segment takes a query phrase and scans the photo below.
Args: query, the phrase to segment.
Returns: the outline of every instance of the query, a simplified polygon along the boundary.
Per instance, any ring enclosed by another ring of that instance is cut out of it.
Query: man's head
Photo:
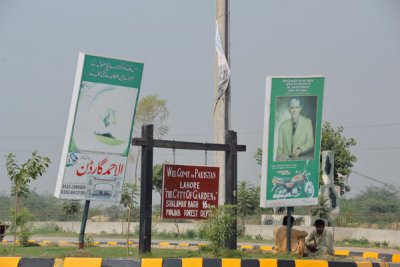
[[[288,221],[288,217],[286,216],[284,216],[282,225],[287,225]],[[290,224],[292,228],[294,221],[294,217],[292,216],[290,216],[291,223]]]
[[[322,219],[318,219],[315,221],[315,225],[314,223],[317,232],[318,234],[322,234],[324,230],[325,224],[325,223]]]
[[[299,117],[300,113],[302,110],[302,106],[300,98],[296,97],[294,97],[289,101],[288,108],[291,118],[293,121],[297,121],[298,117]]]

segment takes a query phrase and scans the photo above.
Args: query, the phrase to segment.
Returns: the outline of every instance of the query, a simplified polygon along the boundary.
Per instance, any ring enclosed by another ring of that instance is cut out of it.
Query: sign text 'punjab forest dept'
[[[219,167],[201,166],[178,165],[172,164],[164,164],[163,167],[162,216],[163,218],[182,219],[205,219],[209,216],[211,209],[218,206]]]

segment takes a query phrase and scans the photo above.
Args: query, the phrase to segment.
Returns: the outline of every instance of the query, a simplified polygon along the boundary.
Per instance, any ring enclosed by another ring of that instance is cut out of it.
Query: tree
[[[41,221],[45,220],[50,212],[55,219],[55,220],[64,219],[65,216],[62,212],[62,205],[64,201],[53,196],[54,195],[43,194],[39,194],[35,191],[35,187],[29,191],[27,195],[24,197],[24,201],[23,206],[29,210],[32,214],[34,216],[34,220]]]
[[[321,136],[321,151],[333,151],[335,160],[334,165],[334,184],[340,186],[341,196],[347,191],[351,191],[349,187],[345,185],[345,178],[351,173],[351,169],[357,160],[356,156],[351,153],[350,148],[356,145],[356,140],[353,138],[347,138],[343,136],[344,128],[340,126],[336,128],[336,130],[332,128],[329,122],[324,122],[322,129]]]
[[[127,253],[129,256],[129,241],[131,214],[132,209],[138,204],[138,203],[136,199],[138,195],[139,188],[136,184],[132,184],[125,182],[122,189],[120,202],[124,207],[127,211],[127,218],[128,222],[127,229],[127,242],[126,240],[127,246]]]
[[[357,209],[358,212],[366,213],[368,215],[380,213],[380,214],[389,213],[400,213],[400,200],[398,191],[392,187],[388,185],[380,187],[376,186],[369,186],[352,200],[353,204]]]
[[[102,214],[107,214],[109,221],[116,222],[122,221],[123,216],[121,216],[122,211],[120,205],[112,205],[104,208],[102,212],[104,213]]]
[[[259,205],[259,193],[258,195],[259,190],[250,184],[246,181],[241,181],[238,188],[237,201],[237,211],[238,215],[241,219],[243,228],[243,234],[245,230],[245,225],[244,218],[248,215],[254,214],[257,209]]]
[[[326,220],[330,221],[330,217],[329,215],[331,211],[331,209],[328,202],[328,198],[326,196],[322,195],[321,194],[318,198],[318,206],[315,206],[310,209],[312,210],[311,215],[316,217],[319,218],[326,219]]]
[[[154,134],[155,138],[159,138],[167,134],[169,130],[168,126],[164,125],[164,121],[169,117],[169,111],[167,107],[167,103],[166,99],[159,98],[157,95],[153,94],[144,97],[140,100],[137,106],[135,120],[136,125],[137,129],[141,129],[142,126],[148,124],[154,124]]]
[[[143,125],[152,124],[154,125],[154,138],[160,138],[169,132],[169,127],[164,124],[165,120],[169,117],[169,112],[167,106],[167,100],[160,98],[157,95],[153,94],[144,97],[140,99],[136,109],[135,122],[135,136],[138,136],[141,129]],[[137,172],[140,152],[140,148],[138,148],[135,162],[134,177],[134,184],[137,184]]]
[[[20,165],[17,162],[13,153],[6,154],[6,165],[7,173],[11,181],[12,185],[11,195],[15,197],[14,208],[14,251],[15,249],[16,242],[17,224],[18,211],[20,204],[21,198],[26,196],[29,191],[29,186],[30,182],[36,180],[44,174],[50,163],[50,159],[47,157],[43,157],[37,154],[37,151],[33,151],[30,159],[29,159],[24,163]]]
[[[72,217],[77,214],[81,211],[81,205],[78,200],[71,200],[64,202],[62,206],[62,210],[68,219],[71,219],[71,231],[73,231],[73,221]]]
[[[156,190],[160,195],[161,198],[162,196],[162,185],[163,179],[162,181],[163,175],[163,169],[162,164],[155,164],[153,167],[153,190]]]
[[[261,148],[257,148],[257,149],[254,155],[253,155],[258,165],[262,165],[262,150]]]
[[[68,216],[66,217],[71,217],[77,214],[81,211],[81,205],[78,200],[71,200],[63,203],[62,207],[62,211]]]

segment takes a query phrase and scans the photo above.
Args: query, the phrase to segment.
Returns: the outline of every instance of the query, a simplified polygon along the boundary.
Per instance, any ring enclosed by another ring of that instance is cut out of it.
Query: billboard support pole
[[[293,207],[287,207],[287,253],[290,254],[291,252],[291,230],[292,224],[291,219]]]
[[[141,182],[140,209],[139,242],[139,253],[143,254],[144,253],[151,252],[151,233],[152,211],[152,180],[153,176],[152,172],[153,164],[153,125],[146,125],[142,127],[142,137],[144,140],[144,144],[142,145],[141,162]]]
[[[230,146],[229,151],[226,151],[226,164],[225,162],[226,169],[225,174],[226,172],[225,195],[225,204],[230,205],[234,205],[234,214],[237,219],[237,206],[236,208],[237,200],[237,152],[236,148],[237,142],[237,136],[236,132],[229,130],[226,135],[226,144]],[[224,241],[226,248],[231,249],[237,249],[237,221],[235,220],[232,226],[231,236]]]
[[[80,231],[79,238],[79,249],[84,249],[84,240],[86,224],[87,221],[89,208],[90,204],[90,200],[86,200],[85,203],[82,219]]]

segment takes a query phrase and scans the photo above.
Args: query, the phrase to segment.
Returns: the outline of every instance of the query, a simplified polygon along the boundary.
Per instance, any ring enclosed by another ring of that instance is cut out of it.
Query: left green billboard
[[[289,77],[267,77],[265,109],[262,172],[260,203],[262,207],[283,207],[316,205],[318,201],[319,162],[321,135],[322,106],[324,83],[324,77],[315,76],[301,77],[293,76]]]
[[[137,101],[138,101],[143,70],[143,63],[80,53],[79,57],[69,115],[64,145],[55,192],[55,196],[64,199],[79,199],[110,201],[119,202],[123,183],[126,172],[126,167],[133,127]]]

